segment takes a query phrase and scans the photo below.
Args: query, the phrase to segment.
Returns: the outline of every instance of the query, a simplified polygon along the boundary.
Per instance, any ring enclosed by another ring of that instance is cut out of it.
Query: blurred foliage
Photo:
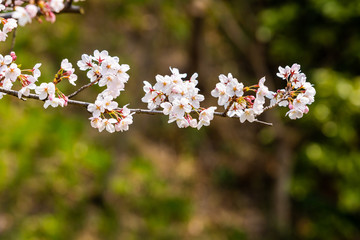
[[[131,64],[130,80],[120,98],[120,104],[130,103],[130,107],[145,107],[140,103],[142,80],[153,82],[156,74],[169,74],[168,66],[179,67],[181,72],[199,71],[200,86],[207,98],[206,106],[216,102],[208,96],[220,73],[232,72],[239,80],[252,83],[265,74],[269,83],[275,87],[283,87],[281,79],[273,80],[278,67],[298,62],[317,91],[316,100],[303,120],[285,120],[285,108],[265,114],[264,119],[274,123],[274,128],[252,124],[240,124],[237,120],[215,119],[211,126],[200,130],[180,129],[167,123],[166,117],[138,116],[129,132],[116,134],[99,133],[90,127],[85,109],[76,108],[43,110],[41,103],[30,100],[22,102],[15,98],[5,96],[0,103],[0,239],[210,239],[357,239],[360,234],[360,153],[359,149],[360,87],[360,35],[358,28],[360,21],[360,1],[322,0],[262,0],[248,1],[178,0],[174,1],[122,0],[95,0],[83,3],[86,15],[59,15],[55,24],[35,23],[18,29],[15,49],[22,66],[30,67],[41,61],[42,81],[51,80],[62,59],[67,58],[75,64],[83,53],[90,53],[95,49],[106,49],[114,56],[119,56],[121,62]],[[276,212],[277,201],[274,197],[280,175],[280,153],[289,150],[289,166],[286,170],[290,181],[283,193],[290,203],[288,229],[279,232],[275,223],[279,217]],[[98,91],[95,87],[79,95],[79,99],[93,101]],[[0,45],[1,54],[7,53],[11,43],[10,39]],[[85,75],[76,70],[79,75],[78,86],[87,83]],[[68,93],[76,89],[63,83],[62,89]],[[279,132],[280,124],[285,130]]]

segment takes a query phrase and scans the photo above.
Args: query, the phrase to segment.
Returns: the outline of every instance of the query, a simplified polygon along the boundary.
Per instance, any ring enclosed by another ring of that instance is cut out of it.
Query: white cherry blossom
[[[31,23],[32,19],[30,15],[26,10],[25,8],[18,6],[17,7],[16,5],[15,10],[12,15],[12,17],[18,20],[18,24],[21,26],[23,26],[27,24],[27,23]]]
[[[58,13],[63,9],[65,5],[64,6],[64,1],[62,0],[50,0],[50,6],[52,9],[54,11]]]
[[[21,71],[17,66],[17,64],[13,63],[5,70],[5,78],[7,78],[11,80],[13,83],[17,78],[19,75],[20,77]]]
[[[36,87],[35,90],[36,94],[40,95],[39,96],[39,99],[42,100],[46,99],[49,96],[54,96],[55,94],[55,87],[54,83],[50,82],[51,83],[41,83],[40,86]]]

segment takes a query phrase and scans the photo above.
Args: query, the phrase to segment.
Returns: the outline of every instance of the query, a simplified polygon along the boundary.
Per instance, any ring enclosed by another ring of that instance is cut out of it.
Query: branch
[[[71,5],[68,7],[66,7],[58,13],[54,13],[56,14],[71,13],[84,14],[84,9],[79,6],[75,6]],[[5,18],[5,19],[12,18],[13,11],[8,12],[0,13],[0,17]],[[38,15],[42,15],[43,14],[39,11],[38,10]]]
[[[223,117],[226,117],[228,112],[234,103],[235,102],[234,98],[235,100],[234,96],[231,102],[230,102],[228,106],[222,114]]]
[[[86,107],[91,103],[81,101],[73,100],[68,100],[68,104],[76,105]],[[18,91],[14,90],[8,90],[0,87],[0,92],[2,92],[13,96],[18,97]],[[41,101],[45,101],[47,99],[41,100],[39,99],[39,95],[35,94],[29,94],[29,96],[22,95],[22,98],[27,99],[25,98],[33,99]]]
[[[73,0],[67,0],[65,5],[65,9],[70,8],[72,6]]]
[[[129,109],[131,113],[140,114],[151,114],[149,115],[163,114],[163,111],[161,110],[138,109],[137,109]],[[71,100],[69,99],[67,103],[71,105],[75,105],[79,106],[86,107],[92,103],[81,101],[75,100]],[[14,90],[7,90],[5,89],[0,87],[0,92],[2,92],[18,98],[18,91]],[[39,95],[35,94],[29,94],[29,96],[24,96],[23,94],[22,98],[27,99],[25,98],[33,99],[41,101],[45,101],[47,99],[41,100],[39,99]],[[227,118],[231,118],[227,116],[222,112],[214,112],[214,116],[224,117]],[[265,125],[271,126],[274,124],[266,122],[255,119],[254,121]],[[120,108],[119,108],[115,110],[120,110]],[[232,117],[235,118],[239,118],[237,117]]]
[[[81,92],[82,91],[91,86],[97,82],[101,79],[101,77],[100,75],[97,79],[92,82],[88,83],[89,84],[84,85],[80,88],[71,94],[67,96],[69,99],[75,96]]]

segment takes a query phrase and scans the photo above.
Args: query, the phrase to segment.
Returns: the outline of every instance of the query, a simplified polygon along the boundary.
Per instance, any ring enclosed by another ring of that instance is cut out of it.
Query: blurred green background
[[[285,118],[286,109],[274,109],[263,115],[260,119],[274,123],[273,127],[251,123],[240,124],[239,120],[215,118],[210,127],[199,130],[177,128],[176,124],[167,124],[167,116],[134,116],[134,123],[128,132],[110,134],[91,128],[86,110],[75,106],[44,110],[40,102],[30,100],[23,102],[14,97],[6,96],[0,100],[0,239],[10,240],[65,239],[87,240],[114,239],[319,239],[360,239],[360,153],[359,149],[360,113],[360,1],[324,0],[254,0],[250,1],[182,0],[167,1],[153,0],[89,0],[81,4],[85,10],[85,15],[59,15],[55,24],[34,22],[30,25],[18,29],[15,50],[22,67],[32,67],[38,62],[42,63],[42,82],[52,79],[63,58],[67,58],[75,65],[83,53],[91,54],[95,49],[109,51],[110,55],[120,57],[120,62],[130,64],[130,80],[119,100],[122,105],[130,103],[130,107],[147,107],[141,102],[143,79],[153,83],[156,74],[169,74],[169,65],[189,74],[199,72],[199,86],[206,97],[204,106],[214,105],[217,101],[209,93],[214,88],[219,74],[229,72],[246,84],[253,84],[265,75],[272,90],[283,87],[283,81],[276,77],[277,67],[299,63],[317,92],[315,103],[310,106],[310,112],[300,120],[292,121]],[[100,90],[95,87],[77,95],[78,100],[93,101]],[[88,82],[84,73],[77,70],[79,87]],[[11,43],[11,37],[0,48],[2,54],[8,54]],[[63,84],[63,91],[68,94],[77,88]]]

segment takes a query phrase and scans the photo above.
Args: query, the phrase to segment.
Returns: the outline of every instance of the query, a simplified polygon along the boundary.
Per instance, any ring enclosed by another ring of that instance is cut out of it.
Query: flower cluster
[[[38,68],[39,68],[41,64],[36,64],[33,69],[27,69],[21,70],[15,62],[17,57],[13,51],[10,55],[6,55],[4,56],[0,54],[0,87],[1,87],[7,90],[11,90],[14,84],[17,80],[21,84],[22,88],[18,92],[18,97],[21,99],[22,95],[27,96],[30,94],[30,90],[36,88],[35,82],[38,81],[38,78],[41,74]],[[0,99],[6,94],[0,93]]]
[[[156,83],[153,87],[149,82],[144,81],[144,87],[145,95],[142,99],[142,101],[148,104],[148,108],[151,110],[161,107],[165,115],[169,115],[169,123],[176,121],[178,127],[182,128],[191,127],[200,129],[203,125],[208,126],[213,118],[216,107],[211,107],[207,109],[200,107],[200,102],[204,100],[204,96],[199,93],[199,89],[195,87],[198,84],[197,73],[193,74],[189,80],[184,80],[187,74],[180,74],[178,69],[174,68],[170,68],[172,74],[171,76],[165,75],[166,76],[156,75]],[[199,117],[199,119],[193,118],[192,113],[196,113]]]
[[[96,84],[105,88],[97,97],[95,103],[88,104],[88,111],[92,113],[91,122],[92,126],[102,132],[105,128],[108,132],[123,131],[128,130],[133,121],[132,112],[125,106],[122,108],[118,108],[118,103],[114,101],[124,89],[125,83],[129,80],[129,76],[126,72],[131,68],[126,64],[119,64],[119,58],[109,56],[107,51],[101,51],[95,50],[93,56],[83,54],[82,59],[78,61],[78,65],[81,70],[87,71],[87,75],[91,82],[88,86]],[[36,83],[41,74],[39,68],[41,64],[37,64],[31,69],[21,70],[15,62],[17,56],[12,51],[11,55],[4,56],[0,55],[0,86],[6,90],[12,90],[13,83],[17,81],[21,82],[21,89],[17,91],[19,98],[29,96],[32,89],[40,100],[44,101],[44,108],[61,106],[62,107],[66,106],[68,102],[68,97],[56,86],[61,82],[65,80],[71,84],[76,86],[77,75],[73,74],[75,70],[70,62],[66,59],[62,60],[61,65],[52,82],[42,83],[37,87]],[[0,93],[0,99],[6,93]],[[21,73],[27,72],[31,74]]]
[[[221,74],[219,77],[219,83],[217,83],[215,89],[211,93],[212,96],[218,98],[218,105],[223,106],[226,110],[227,116],[232,117],[236,116],[239,117],[241,123],[246,121],[252,122],[256,120],[256,116],[261,114],[264,110],[265,98],[269,92],[268,88],[264,85],[265,77],[261,78],[258,84],[253,86],[245,87],[243,83],[239,83],[237,79],[233,77],[231,73],[229,73],[228,76]]]
[[[98,129],[101,133],[105,128],[108,132],[123,131],[128,130],[129,126],[133,121],[132,114],[126,105],[122,108],[118,108],[118,103],[113,100],[119,96],[120,92],[124,90],[125,84],[129,80],[129,76],[126,72],[131,68],[126,64],[119,64],[119,58],[109,56],[107,51],[101,51],[95,50],[93,56],[85,54],[82,55],[82,59],[77,63],[80,70],[87,71],[87,76],[90,80],[91,84],[97,84],[101,87],[106,87],[97,97],[95,103],[89,104],[87,110],[92,113],[91,122],[91,126]],[[108,115],[111,118],[107,118]]]
[[[21,88],[18,92],[18,97],[21,98],[24,96],[29,96],[32,89],[39,95],[39,99],[45,101],[44,108],[47,108],[50,104],[52,107],[63,106],[67,106],[68,98],[55,86],[63,80],[69,80],[70,83],[75,84],[77,77],[74,73],[74,68],[73,70],[72,65],[66,58],[62,61],[60,69],[55,76],[53,82],[47,83],[41,83],[38,87],[36,83],[41,75],[39,68],[42,64],[38,63],[31,69],[20,69],[18,65],[15,63],[16,57],[17,58],[14,52],[9,55],[4,56],[0,55],[0,87],[1,87],[7,90],[12,90],[13,85],[17,80],[20,84]],[[0,99],[4,94],[5,93],[0,93]]]
[[[36,94],[38,94],[40,100],[45,100],[44,107],[45,109],[49,106],[56,107],[60,106],[62,107],[66,106],[68,101],[68,97],[63,93],[55,86],[64,80],[68,80],[72,85],[76,85],[75,82],[77,79],[77,75],[74,74],[75,69],[73,68],[71,63],[69,63],[68,59],[64,59],[61,63],[61,67],[56,74],[53,82],[46,83],[42,83],[37,87],[35,89]]]
[[[171,75],[157,75],[155,86],[144,80],[144,87],[145,95],[142,99],[153,113],[162,113],[169,116],[169,123],[176,122],[179,128],[193,127],[199,129],[203,126],[209,126],[215,115],[219,115],[239,118],[242,123],[246,121],[252,122],[256,121],[261,122],[255,118],[265,111],[276,106],[288,107],[289,111],[285,114],[292,119],[300,118],[309,111],[308,105],[313,103],[316,92],[314,88],[306,79],[306,75],[300,71],[300,65],[294,63],[292,66],[280,67],[277,76],[287,81],[286,88],[271,92],[265,85],[265,77],[261,78],[257,84],[246,87],[229,73],[228,75],[221,74],[215,88],[211,92],[212,96],[218,98],[218,105],[224,107],[225,111],[221,113],[214,112],[218,107],[212,106],[204,108],[199,104],[204,100],[204,96],[199,94],[197,73],[195,73],[186,81],[186,74],[181,74],[177,68],[170,68]],[[95,85],[105,88],[98,95],[94,103],[79,103],[87,106],[87,110],[93,115],[89,118],[91,126],[101,131],[105,130],[111,133],[118,131],[127,131],[133,122],[133,114],[138,110],[131,110],[126,105],[120,108],[115,100],[120,95],[129,79],[127,72],[130,68],[128,64],[120,64],[118,57],[109,56],[108,52],[95,50],[93,55],[83,54],[77,64],[81,71],[86,71],[90,82],[68,96],[61,92],[57,86],[61,82],[66,81],[75,86],[78,78],[72,65],[67,59],[62,60],[61,65],[52,82],[42,83],[37,87],[36,83],[41,75],[39,68],[41,64],[37,64],[31,69],[20,69],[20,65],[15,63],[17,56],[13,51],[10,55],[0,56],[0,99],[7,93],[23,98],[30,97],[44,101],[44,108],[66,106],[71,98],[86,88]],[[16,81],[22,86],[19,90],[14,92],[12,88]],[[29,96],[32,89],[37,95]],[[263,106],[268,102],[269,106]]]
[[[287,66],[284,68],[279,66],[279,71],[278,76],[287,81],[287,85],[285,89],[280,89],[275,92],[269,91],[268,87],[265,84],[265,77],[260,79],[257,85],[246,87],[235,78],[229,73],[228,76],[220,75],[219,78],[220,82],[216,84],[216,88],[211,93],[213,96],[218,98],[218,104],[224,106],[228,117],[238,116],[241,122],[247,121],[251,122],[255,121],[257,116],[263,113],[263,111],[277,106],[288,106],[290,110],[286,114],[292,119],[300,118],[309,111],[308,105],[314,102],[314,97],[316,92],[313,86],[308,82],[306,82],[306,75],[300,71],[300,64],[293,64],[292,67]],[[270,99],[269,106],[265,107],[266,98]]]
[[[17,22],[16,20],[11,18],[9,19],[0,18],[0,22],[3,27],[1,31],[0,29],[0,42],[6,40],[8,36],[9,31],[10,32],[17,27]],[[5,8],[1,3],[0,5],[0,11]]]
[[[291,67],[287,66],[284,68],[279,66],[279,71],[277,74],[277,76],[287,81],[287,85],[285,89],[277,90],[277,92],[270,92],[271,105],[278,105],[282,107],[287,107],[290,109],[286,114],[292,119],[302,118],[304,114],[308,113],[309,109],[307,105],[313,104],[316,91],[312,84],[306,81],[306,75],[300,71],[300,64],[293,64]]]
[[[32,19],[37,18],[40,22],[39,14],[45,16],[45,20],[53,23],[56,19],[55,13],[59,13],[61,11],[65,8],[65,0],[43,0],[39,1],[7,0],[4,3],[0,0],[0,12],[7,11],[13,11],[11,15],[12,18],[4,19],[6,18],[0,18],[1,25],[3,25],[3,29],[0,32],[0,41],[5,41],[8,36],[7,34],[17,27],[17,25],[23,26],[27,24],[32,22]],[[73,2],[77,2],[80,0],[76,0]]]
[[[20,26],[23,26],[27,24],[27,23],[31,23],[32,19],[34,18],[40,13],[45,16],[46,21],[52,22],[53,23],[56,19],[54,12],[58,13],[65,7],[64,2],[64,0],[46,0],[44,1],[37,1],[32,3],[34,4],[28,4],[25,6],[23,6],[23,1],[17,1],[17,3],[15,3],[15,11],[12,15],[13,18],[17,19]]]

